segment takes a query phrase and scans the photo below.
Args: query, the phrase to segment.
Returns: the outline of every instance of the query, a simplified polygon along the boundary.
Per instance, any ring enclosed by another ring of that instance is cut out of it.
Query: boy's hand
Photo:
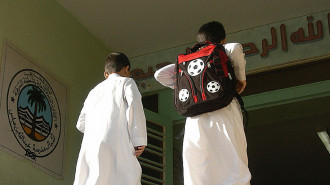
[[[246,84],[246,79],[245,81],[241,81],[237,80],[236,89],[237,93],[240,94],[243,92],[245,88],[247,83]]]
[[[139,157],[143,152],[146,146],[137,146],[139,147],[134,147],[135,151],[134,155],[137,157]]]

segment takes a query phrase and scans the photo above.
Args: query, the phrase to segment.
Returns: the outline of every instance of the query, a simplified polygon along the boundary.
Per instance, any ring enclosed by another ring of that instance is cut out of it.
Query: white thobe
[[[134,147],[137,146],[147,145],[146,122],[141,100],[141,95],[138,90],[136,83],[130,78],[122,77],[117,74],[113,73],[105,80],[92,89],[85,101],[76,126],[78,130],[84,134],[77,163],[74,185],[136,185],[140,184],[142,169],[134,153]]]
[[[248,168],[247,145],[243,125],[243,120],[242,115],[238,101],[234,98],[232,102],[228,106],[215,111],[206,113],[186,119],[184,140],[183,141],[183,153],[184,185],[246,185],[250,184],[251,175]],[[230,43],[225,45],[226,54],[231,59],[235,74],[238,80],[242,81],[246,80],[245,71],[246,60],[244,58],[243,50],[241,45],[237,43]],[[155,76],[156,80],[165,86],[173,88],[175,76],[174,75],[175,65],[171,64],[156,71]]]

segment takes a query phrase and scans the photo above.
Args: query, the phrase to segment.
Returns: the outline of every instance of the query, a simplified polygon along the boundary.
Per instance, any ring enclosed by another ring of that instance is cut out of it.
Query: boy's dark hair
[[[106,60],[105,65],[105,72],[109,74],[116,72],[120,72],[123,67],[130,66],[130,63],[128,57],[124,54],[120,52],[115,52],[117,53],[113,53],[109,54]]]
[[[200,27],[197,36],[197,41],[200,42],[209,41],[215,43],[220,43],[226,37],[226,33],[224,27],[221,23],[216,21],[212,21],[205,24]]]

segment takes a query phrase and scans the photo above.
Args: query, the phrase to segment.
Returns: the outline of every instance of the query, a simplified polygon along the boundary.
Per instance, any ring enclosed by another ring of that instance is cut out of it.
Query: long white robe
[[[141,96],[135,83],[131,78],[122,77],[117,74],[113,73],[105,80],[92,89],[85,101],[76,126],[78,130],[84,133],[82,144],[77,163],[74,185],[136,185],[140,184],[142,169],[134,153],[134,146],[147,145],[146,121],[141,100]]]
[[[186,120],[183,146],[184,185],[246,185],[250,184],[251,175],[248,168],[247,145],[243,125],[242,115],[238,101],[235,98],[228,106],[218,110],[193,117],[188,117]],[[246,62],[244,58],[243,50],[241,45],[237,43],[225,44],[226,54],[231,60],[237,79],[242,81],[246,80],[245,71]],[[156,71],[155,76],[156,80],[165,86],[172,88],[174,87],[174,73],[175,65],[171,64]]]

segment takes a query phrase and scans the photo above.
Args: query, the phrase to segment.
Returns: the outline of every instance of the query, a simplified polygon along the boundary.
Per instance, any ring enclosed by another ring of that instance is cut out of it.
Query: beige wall
[[[60,185],[72,184],[74,176],[76,162],[80,146],[82,135],[75,128],[75,124],[84,99],[87,95],[88,91],[99,81],[103,79],[103,68],[104,60],[109,50],[102,44],[84,28],[80,25],[78,21],[69,14],[59,5],[55,1],[41,0],[25,1],[27,0],[0,0],[0,49],[2,52],[3,46],[3,41],[7,40],[29,57],[38,65],[44,68],[67,87],[67,111],[65,148],[66,147],[63,179],[57,179],[45,173],[34,167],[30,161],[24,160],[20,160],[0,150],[0,185]],[[0,124],[7,124],[4,120],[0,120]]]

